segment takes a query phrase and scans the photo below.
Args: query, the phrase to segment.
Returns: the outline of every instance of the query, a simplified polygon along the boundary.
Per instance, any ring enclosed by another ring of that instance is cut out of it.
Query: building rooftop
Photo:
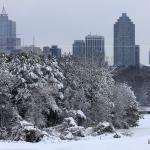
[[[86,39],[89,38],[103,38],[104,40],[104,36],[96,35],[88,35],[87,34]]]

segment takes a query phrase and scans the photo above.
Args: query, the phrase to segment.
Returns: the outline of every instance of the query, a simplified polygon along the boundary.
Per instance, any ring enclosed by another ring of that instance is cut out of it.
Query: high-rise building
[[[99,63],[104,62],[105,58],[105,53],[104,42],[104,38],[103,36],[95,35],[89,35],[85,37],[85,41],[86,53],[86,59],[90,60],[90,62],[94,62]]]
[[[57,58],[61,58],[61,51],[60,47],[59,49],[57,45],[53,45],[50,49],[51,53],[52,51],[52,56]]]
[[[137,45],[135,47],[135,65],[138,66],[140,65],[140,47],[141,46]]]
[[[82,58],[85,57],[85,41],[83,40],[75,40],[73,44],[73,56],[78,58]]]
[[[128,14],[124,13],[122,15],[117,21],[114,25],[114,65],[117,66],[126,66],[135,65],[136,61],[135,63],[135,25],[127,15]]]
[[[5,51],[11,51],[16,49],[17,40],[16,37],[16,23],[14,21],[10,20],[9,20],[8,16],[4,7],[3,8],[2,13],[0,15],[0,50]]]

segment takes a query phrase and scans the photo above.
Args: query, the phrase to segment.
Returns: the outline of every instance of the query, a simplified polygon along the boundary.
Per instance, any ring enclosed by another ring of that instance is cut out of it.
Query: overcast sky
[[[148,52],[150,49],[150,4],[150,0],[5,0],[1,0],[0,5],[2,8],[3,2],[11,19],[17,21],[17,34],[24,34],[20,36],[24,39],[24,44],[27,45],[33,44],[32,43],[33,36],[35,36],[35,42],[37,46],[41,46],[48,45],[57,44],[65,51],[71,51],[71,46],[74,40],[79,39],[84,39],[85,36],[91,32],[91,34],[97,34],[105,36],[106,46],[106,55],[112,58],[113,52],[113,24],[123,12],[126,12],[135,24],[136,26],[136,43],[141,46],[141,62],[148,65]]]

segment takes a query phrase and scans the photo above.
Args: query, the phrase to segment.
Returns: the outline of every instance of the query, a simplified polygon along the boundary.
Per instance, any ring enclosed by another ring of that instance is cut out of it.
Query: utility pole
[[[34,49],[32,49],[34,53],[35,41],[35,37],[33,35],[33,47],[32,48]]]

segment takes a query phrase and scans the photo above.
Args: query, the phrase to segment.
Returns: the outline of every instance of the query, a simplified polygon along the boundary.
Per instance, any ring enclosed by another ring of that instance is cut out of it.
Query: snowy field
[[[20,142],[16,143],[12,142],[9,143],[5,142],[0,142],[0,150],[85,150],[132,150],[150,150],[150,144],[148,144],[148,139],[150,139],[150,115],[146,115],[143,120],[142,118],[139,123],[139,127],[130,129],[131,130],[123,130],[117,131],[123,136],[119,139],[115,139],[113,138],[113,134],[104,135],[100,137],[89,137],[85,139],[78,141],[64,142],[52,141],[54,142],[49,141],[41,142],[37,144],[24,143]]]

